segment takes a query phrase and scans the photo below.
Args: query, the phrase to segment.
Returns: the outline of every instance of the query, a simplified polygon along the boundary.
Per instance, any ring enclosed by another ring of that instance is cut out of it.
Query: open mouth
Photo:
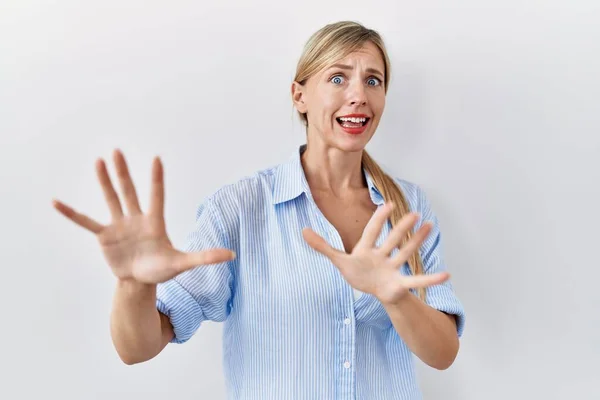
[[[340,117],[336,118],[337,122],[343,127],[348,128],[358,128],[363,127],[369,122],[370,118],[366,117]]]

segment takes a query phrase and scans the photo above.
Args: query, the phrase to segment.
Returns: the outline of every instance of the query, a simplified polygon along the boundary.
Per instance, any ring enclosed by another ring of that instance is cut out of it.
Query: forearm
[[[156,285],[147,285],[134,282],[126,282],[118,280],[116,286],[111,315],[111,334],[115,348],[121,359],[127,364],[139,363],[150,359],[156,356],[166,344],[164,329],[161,322],[161,318],[156,306]]]
[[[431,367],[438,369],[446,369],[454,362],[459,348],[459,344],[454,317],[441,312],[427,305],[410,292],[396,303],[383,305],[389,316],[396,331],[414,354]]]

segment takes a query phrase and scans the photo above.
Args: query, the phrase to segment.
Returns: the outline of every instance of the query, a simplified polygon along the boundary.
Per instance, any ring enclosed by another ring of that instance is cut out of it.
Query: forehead
[[[376,45],[371,42],[367,42],[360,48],[351,53],[342,59],[341,61],[358,60],[356,59],[367,60],[373,62],[380,63],[382,66],[384,63],[383,58],[380,49]]]
[[[368,68],[375,68],[379,70],[383,73],[385,68],[385,63],[380,50],[376,45],[371,42],[367,42],[360,48],[354,51],[343,58],[331,64],[344,64],[354,66],[358,63],[361,67]],[[329,64],[325,69],[332,67]]]

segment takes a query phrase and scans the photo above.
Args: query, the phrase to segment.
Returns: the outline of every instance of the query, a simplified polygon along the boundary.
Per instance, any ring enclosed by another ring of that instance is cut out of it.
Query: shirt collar
[[[306,143],[297,149],[288,160],[277,167],[274,172],[273,197],[273,203],[277,204],[292,200],[303,194],[312,199],[312,195],[301,163],[301,155],[306,149]],[[384,201],[382,194],[376,187],[370,174],[363,167],[363,172],[365,176],[372,202],[377,205],[382,205]]]

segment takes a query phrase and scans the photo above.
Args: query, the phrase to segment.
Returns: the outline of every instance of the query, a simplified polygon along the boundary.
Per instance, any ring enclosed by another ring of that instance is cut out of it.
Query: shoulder
[[[422,213],[430,210],[430,205],[425,191],[420,184],[398,177],[394,177],[393,179],[400,189],[407,201],[411,211],[416,212]]]
[[[209,209],[214,218],[221,220],[224,227],[229,228],[238,227],[241,216],[253,216],[260,217],[272,202],[272,191],[274,175],[277,166],[273,166],[256,171],[253,174],[241,177],[231,182],[225,183],[208,194],[200,204],[198,208],[198,213]]]
[[[224,184],[211,193],[208,197],[208,201],[218,207],[233,208],[238,209],[251,204],[260,203],[269,201],[271,197],[274,174],[276,167],[269,167],[255,172],[251,175],[244,176],[232,182]]]

